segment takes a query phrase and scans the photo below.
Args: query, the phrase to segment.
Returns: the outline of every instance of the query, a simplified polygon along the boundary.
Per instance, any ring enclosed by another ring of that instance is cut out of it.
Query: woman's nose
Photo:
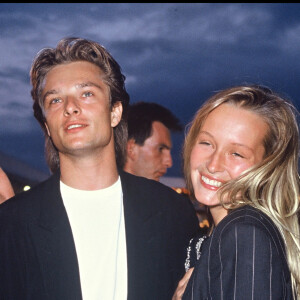
[[[223,163],[224,157],[223,159],[223,154],[216,151],[210,156],[210,157],[207,163],[207,168],[210,173],[214,173],[223,171]]]

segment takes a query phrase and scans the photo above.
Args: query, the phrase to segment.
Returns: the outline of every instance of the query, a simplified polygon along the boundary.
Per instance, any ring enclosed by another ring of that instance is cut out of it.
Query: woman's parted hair
[[[191,179],[190,159],[191,152],[196,142],[201,128],[209,113],[221,105],[225,103],[253,112],[262,118],[268,125],[269,129],[264,140],[265,155],[261,163],[245,171],[237,178],[225,184],[219,191],[220,201],[226,209],[233,209],[248,204],[262,211],[270,216],[281,233],[286,245],[287,256],[292,277],[294,291],[300,297],[300,251],[299,228],[299,180],[298,169],[299,147],[299,132],[297,120],[298,112],[292,103],[287,99],[283,98],[266,87],[254,85],[244,85],[230,88],[220,91],[207,100],[197,112],[193,120],[189,125],[189,129],[185,139],[183,150],[183,166],[187,187],[191,193],[192,198],[196,199]],[[226,204],[223,200],[226,195]]]
[[[49,71],[55,66],[72,62],[81,61],[86,61],[94,64],[100,68],[104,75],[102,79],[108,86],[110,90],[110,105],[112,109],[117,102],[121,102],[123,107],[122,119],[118,125],[113,129],[114,133],[114,138],[117,166],[122,169],[125,161],[127,137],[127,110],[130,99],[125,87],[125,77],[122,73],[119,65],[107,50],[101,45],[95,42],[86,39],[69,37],[60,40],[55,48],[44,48],[37,54],[32,64],[30,72],[30,76],[32,87],[31,94],[34,102],[33,105],[34,115],[40,124],[44,132],[45,138],[45,156],[51,172],[55,172],[59,167],[59,157],[58,152],[47,132],[45,125],[45,117],[43,111],[43,100],[41,96],[45,79]]]

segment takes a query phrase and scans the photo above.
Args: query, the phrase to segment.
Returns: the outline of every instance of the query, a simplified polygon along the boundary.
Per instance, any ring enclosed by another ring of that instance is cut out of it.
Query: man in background
[[[128,131],[127,154],[124,170],[129,173],[140,176],[159,181],[160,177],[166,174],[168,168],[172,167],[173,162],[172,161],[171,151],[172,147],[171,132],[181,131],[183,128],[178,118],[168,109],[156,103],[141,101],[129,106],[128,121]]]
[[[129,106],[128,117],[128,131],[127,154],[123,170],[134,175],[144,177],[158,181],[166,173],[168,168],[172,167],[172,160],[171,151],[172,147],[171,132],[179,132],[184,129],[178,118],[167,108],[159,104],[152,102],[146,102],[140,101]],[[189,199],[188,195],[183,192],[179,194],[188,201],[191,201],[196,211],[199,222],[200,230],[205,234],[209,227],[206,210],[200,205],[198,201],[193,201]]]

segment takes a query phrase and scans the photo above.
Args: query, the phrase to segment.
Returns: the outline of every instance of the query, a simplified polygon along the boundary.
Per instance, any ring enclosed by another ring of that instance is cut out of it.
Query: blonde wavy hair
[[[220,91],[207,100],[196,113],[194,119],[189,125],[183,149],[183,166],[187,187],[191,194],[191,197],[195,199],[194,191],[191,179],[190,161],[191,151],[194,146],[201,128],[208,114],[217,107],[225,103],[251,111],[261,117],[269,125],[269,130],[264,140],[265,155],[262,162],[245,171],[238,177],[225,184],[219,191],[220,201],[225,208],[231,210],[244,205],[250,205],[266,214],[272,219],[279,230],[285,243],[287,259],[291,275],[293,288],[296,299],[300,298],[300,250],[299,227],[299,212],[300,208],[298,163],[299,151],[299,131],[297,122],[298,112],[289,100],[283,98],[266,87],[254,85],[244,85],[230,88]]]

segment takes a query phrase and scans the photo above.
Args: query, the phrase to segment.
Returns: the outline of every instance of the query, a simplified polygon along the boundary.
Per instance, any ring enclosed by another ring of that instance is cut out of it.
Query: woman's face
[[[207,117],[201,128],[193,148],[192,148],[190,161],[191,167],[191,177],[196,199],[201,203],[210,207],[217,206],[220,204],[217,194],[218,189],[226,182],[237,177],[244,171],[256,164],[262,161],[265,151],[263,143],[264,138],[268,130],[268,126],[262,118],[253,112],[228,104],[222,104],[211,112]]]

